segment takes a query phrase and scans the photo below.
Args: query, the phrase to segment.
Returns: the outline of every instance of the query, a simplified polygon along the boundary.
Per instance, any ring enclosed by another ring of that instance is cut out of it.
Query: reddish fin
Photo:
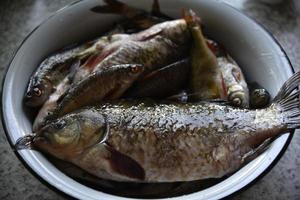
[[[225,83],[225,81],[222,74],[220,75],[221,77],[222,87],[222,91],[221,98],[223,99],[227,99],[227,94],[228,90],[227,92],[227,87]]]
[[[163,30],[161,29],[155,29],[151,30],[148,30],[141,32],[136,35],[137,36],[136,40],[141,41],[145,41],[151,39],[160,34]]]
[[[153,71],[147,74],[139,79],[138,78],[138,82],[142,82],[147,80],[155,76],[159,73],[159,70],[154,70],[156,71]]]
[[[97,55],[93,55],[89,57],[82,67],[85,68],[89,69],[91,72],[96,66],[96,65],[103,61],[103,60],[116,50],[116,48],[112,49],[108,50],[110,51],[105,51]]]
[[[69,77],[69,81],[72,80],[81,64],[81,60],[79,59],[75,60],[71,63],[70,69],[69,72],[70,70],[68,77]]]
[[[97,57],[97,55],[93,55],[89,57],[86,61],[81,67],[86,68],[92,68],[92,64],[93,64]]]
[[[144,180],[145,178],[145,172],[141,165],[133,159],[117,151],[111,147],[110,146],[106,146],[108,151],[110,152],[110,156],[109,161],[111,166],[114,171],[124,176],[135,179]]]
[[[217,56],[219,51],[220,51],[219,48],[218,44],[215,42],[211,40],[207,39],[206,38],[206,43],[209,48],[214,54],[215,55]]]

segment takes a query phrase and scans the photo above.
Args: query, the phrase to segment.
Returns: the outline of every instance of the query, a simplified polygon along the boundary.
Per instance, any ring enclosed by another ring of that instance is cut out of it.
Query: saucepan
[[[2,115],[3,123],[8,140],[13,145],[19,137],[32,132],[32,121],[23,105],[22,100],[28,80],[40,62],[48,55],[64,47],[72,44],[90,40],[98,36],[102,31],[106,30],[115,22],[119,20],[120,16],[113,14],[103,14],[92,12],[91,8],[104,3],[100,0],[87,0],[76,2],[56,12],[31,32],[25,39],[15,53],[7,69],[2,88]],[[162,0],[160,4],[162,12],[174,18],[179,18],[182,8],[192,8],[201,18],[205,28],[205,34],[222,44],[241,67],[248,81],[255,81],[266,88],[274,98],[280,87],[294,72],[292,67],[284,51],[271,35],[260,25],[239,11],[217,0]],[[264,174],[276,163],[287,147],[293,134],[287,133],[276,139],[265,152],[233,174],[203,188],[177,195],[171,195],[167,197],[175,200],[210,199],[220,199],[240,190]],[[98,189],[70,177],[63,172],[43,154],[33,150],[21,150],[16,152],[18,156],[29,169],[48,184],[70,196],[80,199],[131,199],[130,195],[125,197],[104,189]],[[147,10],[151,9],[152,2],[148,0],[121,0],[129,5]],[[157,198],[164,198],[167,196],[157,196]]]

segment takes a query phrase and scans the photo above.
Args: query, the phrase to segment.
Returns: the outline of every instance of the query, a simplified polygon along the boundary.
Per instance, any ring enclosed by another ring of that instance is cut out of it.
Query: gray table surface
[[[3,77],[3,72],[17,47],[28,33],[54,11],[74,1],[72,0],[0,0],[0,68],[1,80]],[[257,0],[226,0],[226,2],[236,7],[259,22],[271,32],[280,43],[286,52],[292,63],[296,71],[300,71],[300,0],[284,0],[280,5],[268,5],[261,3]],[[286,152],[278,163],[269,173],[250,188],[230,198],[231,199],[300,199],[300,134],[296,133],[293,138]],[[64,199],[66,198],[48,188],[27,171],[14,154],[7,141],[1,123],[0,127],[0,199]]]

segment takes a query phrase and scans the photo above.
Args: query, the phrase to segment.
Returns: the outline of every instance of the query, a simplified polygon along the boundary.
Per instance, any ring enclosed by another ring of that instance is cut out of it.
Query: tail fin
[[[103,1],[107,4],[106,5],[100,6],[96,6],[91,9],[91,11],[104,14],[106,13],[123,15],[129,19],[133,19],[133,18],[138,16],[141,15],[141,16],[145,15],[149,15],[151,14],[146,12],[146,11],[138,9],[128,6],[128,5],[117,0],[105,0]],[[169,16],[161,12],[158,0],[153,0],[152,8],[151,13],[153,16],[167,20],[171,20],[173,19]]]
[[[107,4],[106,5],[93,7],[91,10],[91,11],[99,13],[103,13],[118,14],[123,15],[128,18],[130,19],[138,15],[141,11],[130,7],[123,3],[116,0],[105,0],[103,1]]]
[[[151,16],[152,14],[153,16],[167,20],[174,20],[171,17],[161,12],[160,5],[159,6],[159,1],[157,0],[153,0],[152,8],[151,12]]]
[[[195,12],[191,9],[185,10],[187,9],[183,9],[182,12],[182,17],[186,22],[189,26],[193,27],[197,26],[201,26],[201,21],[200,17],[197,16]]]
[[[274,98],[273,102],[274,102],[280,105],[282,109],[282,112],[284,112],[286,117],[285,122],[287,125],[289,129],[291,129],[300,128],[300,92],[299,88],[300,84],[300,72],[297,72],[284,83],[276,97]]]

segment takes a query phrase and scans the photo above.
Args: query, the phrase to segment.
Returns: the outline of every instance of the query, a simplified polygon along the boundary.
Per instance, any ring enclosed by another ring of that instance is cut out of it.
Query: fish
[[[186,83],[188,82],[189,70],[190,66],[189,59],[184,59],[179,61],[178,61],[167,66],[151,72],[140,78],[136,81],[124,95],[125,97],[130,98],[142,98],[149,97],[157,99],[161,99],[175,94],[181,89],[185,87]]]
[[[130,36],[128,33],[135,33],[145,29],[149,28],[158,23],[163,22],[167,20],[171,20],[171,18],[161,13],[160,10],[159,5],[157,0],[154,0],[152,7],[152,14],[148,13],[148,12],[131,7],[121,2],[114,0],[105,0],[106,5],[101,6],[97,6],[91,9],[93,12],[108,13],[112,13],[124,15],[127,19],[120,22],[113,29],[108,32],[97,42],[91,47],[85,51],[80,54],[84,55],[87,53],[94,52],[100,52],[105,46],[118,40],[126,39],[130,39],[138,41],[148,36],[149,34],[145,35],[147,36],[138,37],[134,34]],[[164,19],[153,16],[153,14],[164,18]],[[135,26],[131,25],[134,24]],[[138,35],[141,36],[141,34]]]
[[[50,94],[55,90],[57,86],[66,76],[70,71],[72,67],[74,62],[76,63],[76,55],[91,45],[89,43],[85,43],[85,44],[66,50],[57,53],[45,59],[39,66],[35,72],[31,77],[24,97],[24,102],[26,106],[33,107],[38,107],[42,106],[44,102],[48,99]]]
[[[177,103],[161,103],[142,101],[135,102],[126,100],[115,102],[105,103],[96,107],[90,107],[66,115],[48,124],[38,132],[21,138],[16,142],[15,149],[35,149],[72,163],[100,178],[124,182],[171,182],[200,180],[210,178],[218,178],[231,174],[263,152],[267,148],[263,144],[271,138],[275,138],[292,130],[300,128],[300,92],[298,88],[300,84],[300,72],[297,72],[285,82],[272,102],[267,108],[251,110],[213,103],[203,103],[199,102],[182,104]]]
[[[227,94],[226,94],[228,102],[233,106],[245,108],[249,108],[249,91],[245,78],[241,69],[233,59],[227,55],[226,57],[218,57],[217,60],[220,69],[223,77],[226,88]]]
[[[95,54],[100,54],[102,49],[111,42],[110,39],[112,34],[125,32],[131,27],[127,27],[130,22],[123,22],[111,30],[103,35],[104,36],[93,41],[89,42],[77,47],[63,51],[53,55],[46,59],[41,63],[39,67],[33,75],[30,80],[24,97],[24,102],[26,106],[33,107],[38,107],[42,106],[44,102],[48,99],[50,94],[54,91],[57,85],[65,76],[68,71],[70,66],[68,61],[71,61],[76,58],[80,60],[84,59],[91,55],[95,55],[90,59],[88,63],[89,63],[96,58]],[[142,11],[143,15],[140,10],[137,10],[131,7],[131,12],[135,13],[134,17],[141,20],[145,19],[142,15],[146,16],[146,20],[152,18],[150,14],[144,14],[148,12]],[[115,1],[107,0],[107,3],[110,4],[123,5],[122,3]],[[87,76],[87,71],[83,70],[79,70],[78,74],[84,73],[81,77]],[[152,7],[160,9],[157,1],[156,0]],[[164,20],[159,20],[155,22],[156,23],[161,22]],[[160,11],[156,9],[156,13],[160,13]],[[146,28],[148,28],[154,24],[153,23]],[[133,14],[129,14],[126,16],[130,16]],[[110,54],[106,52],[106,55]],[[130,9],[124,10],[129,11]],[[74,80],[76,81],[76,77]]]
[[[111,100],[119,98],[144,71],[144,66],[139,64],[124,64],[120,65],[115,65],[105,69],[95,72],[91,74],[86,78],[79,82],[71,85],[69,90],[67,90],[63,96],[58,100],[57,104],[58,104],[53,116],[57,115],[60,116],[73,111],[82,107],[99,103],[104,99]]]
[[[152,11],[150,12],[132,7],[127,5],[126,4],[116,0],[105,0],[103,1],[107,4],[105,5],[101,5],[91,8],[91,11],[98,13],[105,14],[105,13],[112,14],[116,14],[124,16],[127,19],[124,25],[127,29],[131,29],[140,30],[146,29],[158,23],[160,23],[167,20],[171,20],[172,18],[164,14],[160,11],[160,7],[158,1],[159,0],[154,0],[152,6]]]
[[[73,73],[72,70],[77,71],[77,68],[72,69],[72,63],[80,61],[85,61],[86,59],[89,61],[102,51],[104,47],[111,43],[120,39],[124,39],[122,33],[125,32],[125,28],[121,25],[116,25],[102,36],[98,38],[91,41],[86,42],[80,45],[73,46],[57,53],[47,58],[41,63],[36,71],[30,79],[24,98],[24,102],[26,106],[33,107],[38,107],[42,106],[49,97],[52,92],[54,92],[58,84],[66,77],[68,73]]]
[[[174,35],[171,33],[165,33],[164,36],[158,35],[152,36],[146,35],[151,38],[143,41],[129,40],[120,40],[113,43],[105,47],[103,51],[98,55],[90,60],[87,60],[87,64],[80,67],[74,78],[74,82],[78,82],[91,73],[104,68],[108,68],[113,65],[123,64],[130,63],[139,63],[145,66],[145,74],[155,70],[172,63],[179,59],[186,57],[186,51],[189,45],[189,35],[183,29],[180,41],[183,40],[187,43],[184,44],[180,43],[176,43],[171,40],[177,33],[174,32]],[[178,21],[174,23],[178,25],[178,32],[182,32],[180,26],[181,26],[182,21]],[[169,37],[163,37],[169,35]],[[144,36],[145,34],[141,35]]]
[[[70,88],[71,82],[69,77],[67,75],[58,85],[56,91],[52,93],[40,109],[36,117],[35,118],[33,125],[33,131],[35,132],[37,131],[46,124],[47,120],[47,118],[53,114],[57,108],[57,102],[66,91]]]
[[[189,28],[191,32],[192,36],[193,43],[190,51],[191,63],[191,70],[189,82],[190,92],[194,94],[191,99],[195,101],[214,99],[226,99],[226,90],[223,79],[222,74],[218,65],[216,57],[210,49],[207,44],[202,32],[200,25],[200,20],[192,10],[184,11],[184,17],[186,20]]]
[[[98,54],[89,58],[84,65],[80,67],[74,78],[74,82],[77,82],[81,80],[89,74],[103,68],[109,67],[116,64],[137,63],[145,65],[145,73],[149,72],[167,65],[180,59],[186,57],[186,52],[190,45],[191,36],[186,23],[185,19],[178,19],[160,23],[153,26],[148,29],[132,34],[122,34],[112,35],[109,39],[114,41],[108,45]]]
[[[252,83],[250,83],[250,108],[253,109],[263,108],[269,105],[271,97],[268,91],[260,85],[258,83],[254,82]]]

